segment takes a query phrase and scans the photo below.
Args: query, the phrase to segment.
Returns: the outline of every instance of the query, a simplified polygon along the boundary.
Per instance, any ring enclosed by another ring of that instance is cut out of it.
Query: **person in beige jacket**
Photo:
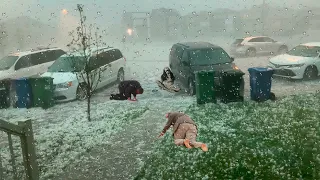
[[[177,146],[184,145],[188,148],[196,147],[194,148],[200,148],[200,146],[203,151],[208,151],[208,149],[207,145],[201,142],[197,142],[196,139],[198,131],[195,122],[188,116],[183,113],[177,112],[170,112],[165,115],[168,120],[165,126],[162,131],[158,137],[159,137],[163,136],[170,127],[173,126],[173,130],[174,142]]]

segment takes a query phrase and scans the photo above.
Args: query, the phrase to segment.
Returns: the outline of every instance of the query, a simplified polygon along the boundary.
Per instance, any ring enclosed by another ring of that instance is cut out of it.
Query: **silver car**
[[[258,54],[283,54],[287,52],[288,51],[288,47],[283,43],[282,42],[278,42],[268,37],[264,36],[258,36],[254,37],[248,37],[241,39],[237,39],[232,43],[231,48],[230,54],[235,55],[233,56],[240,55],[244,55],[248,57],[253,57],[257,55]]]

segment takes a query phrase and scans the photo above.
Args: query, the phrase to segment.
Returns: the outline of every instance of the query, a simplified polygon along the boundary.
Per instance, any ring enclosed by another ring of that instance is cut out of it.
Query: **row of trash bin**
[[[8,108],[12,106],[18,108],[22,108],[41,107],[45,109],[52,107],[55,104],[53,95],[54,93],[53,78],[49,77],[36,77],[38,78],[33,77],[33,78],[9,79],[0,81],[0,108]]]
[[[196,73],[196,95],[198,104],[212,103],[216,103],[219,97],[223,103],[236,102],[242,102],[244,99],[243,94],[241,94],[241,86],[244,85],[243,76],[245,73],[239,70],[232,70],[228,71],[219,72],[211,71],[200,71]],[[251,100],[260,102],[265,101],[269,99],[275,99],[274,95],[271,91],[271,81],[273,73],[273,69],[256,67],[254,68],[250,68],[248,69],[250,76],[250,96]]]

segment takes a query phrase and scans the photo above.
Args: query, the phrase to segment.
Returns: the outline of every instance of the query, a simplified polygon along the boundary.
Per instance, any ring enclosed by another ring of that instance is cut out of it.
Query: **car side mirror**
[[[234,57],[229,58],[231,59],[231,62],[234,62]]]

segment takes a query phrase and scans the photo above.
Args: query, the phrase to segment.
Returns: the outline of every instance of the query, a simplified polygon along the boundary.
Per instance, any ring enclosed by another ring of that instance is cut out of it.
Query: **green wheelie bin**
[[[47,109],[54,106],[55,102],[54,99],[54,93],[53,78],[49,77],[31,77],[33,78],[29,78],[29,82],[32,88],[33,102],[33,107],[42,107],[43,109]]]
[[[9,108],[10,106],[10,91],[11,81],[8,79],[4,79],[6,80],[1,80],[0,83],[0,109]]]
[[[241,94],[241,87],[243,82],[243,75],[246,74],[239,70],[229,70],[231,71],[227,71],[221,72],[221,80],[222,78],[221,87],[221,102],[225,103],[234,102],[240,102],[244,101],[244,97]]]
[[[214,87],[214,71],[199,71],[195,73],[196,75],[196,94],[197,104],[214,103],[218,102],[216,100],[216,99]]]

